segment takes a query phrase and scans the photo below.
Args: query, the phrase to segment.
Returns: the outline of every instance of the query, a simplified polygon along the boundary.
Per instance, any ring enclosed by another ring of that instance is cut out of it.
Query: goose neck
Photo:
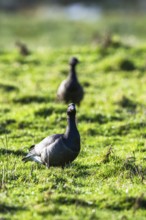
[[[76,66],[75,65],[71,65],[70,70],[70,78],[76,80],[77,80],[76,71],[75,67],[76,69]]]
[[[75,115],[71,116],[70,115],[67,119],[67,126],[65,134],[65,137],[69,137],[70,135],[70,133],[75,132],[77,129],[75,119]]]

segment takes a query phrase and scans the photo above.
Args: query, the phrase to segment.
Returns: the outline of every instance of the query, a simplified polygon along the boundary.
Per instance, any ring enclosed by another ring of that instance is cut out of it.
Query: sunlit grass
[[[19,32],[28,21],[22,21],[13,19],[2,21],[1,25],[11,32],[9,36],[2,32],[2,42],[6,42],[0,53],[0,135],[0,218],[9,219],[113,219],[132,219],[141,220],[145,219],[146,190],[145,183],[146,160],[145,155],[146,119],[145,115],[146,103],[146,77],[145,73],[146,67],[145,55],[146,51],[146,45],[141,46],[129,45],[125,42],[117,41],[104,48],[103,43],[94,45],[84,38],[87,45],[80,45],[80,40],[75,41],[68,35],[69,43],[63,48],[57,47],[59,36],[55,34],[52,40],[54,46],[50,47],[47,41],[42,41],[42,36],[47,36],[46,26],[36,25],[38,21],[33,25],[33,19],[29,22],[30,28],[34,25],[31,37],[27,31],[25,36]],[[75,161],[64,169],[60,168],[53,168],[47,169],[43,166],[32,162],[24,164],[21,160],[28,150],[29,146],[40,141],[48,135],[64,132],[66,125],[66,110],[67,106],[56,101],[56,92],[59,84],[68,75],[68,61],[71,56],[77,56],[80,61],[78,68],[78,77],[85,90],[85,97],[77,111],[77,122],[81,137],[81,152]],[[24,57],[20,55],[16,48],[9,47],[8,42],[12,45],[16,36],[30,43],[31,55]],[[76,28],[70,26],[70,22],[64,22],[64,30],[70,28],[74,35],[80,28],[79,23]],[[65,35],[63,30],[55,29],[54,33]],[[84,31],[92,35],[87,25]],[[51,29],[55,28],[54,22]],[[42,35],[38,32],[42,30]]]

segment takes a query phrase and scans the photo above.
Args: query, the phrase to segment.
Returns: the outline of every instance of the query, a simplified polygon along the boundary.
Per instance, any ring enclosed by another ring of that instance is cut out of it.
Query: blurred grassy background
[[[146,36],[146,15],[140,11],[136,12],[135,11],[111,10],[104,10],[95,7],[94,14],[92,13],[93,7],[89,7],[89,11],[87,14],[87,8],[82,7],[82,5],[81,5],[75,7],[79,8],[78,12],[82,11],[85,15],[80,18],[79,16],[71,17],[70,14],[69,8],[56,6],[39,7],[27,9],[11,13],[1,11],[0,16],[0,48],[12,48],[17,40],[23,41],[30,45],[32,48],[45,47],[66,47],[76,45],[94,45],[99,41],[99,37],[103,37],[106,33],[111,33],[116,35],[120,35],[126,42],[134,44],[143,42]]]

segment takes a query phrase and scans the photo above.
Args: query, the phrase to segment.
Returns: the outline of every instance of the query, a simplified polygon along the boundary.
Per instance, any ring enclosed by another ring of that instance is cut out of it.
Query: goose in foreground
[[[63,101],[67,103],[72,102],[78,104],[76,105],[80,105],[81,100],[83,99],[84,93],[83,89],[79,82],[78,81],[76,73],[76,66],[79,62],[77,58],[73,57],[70,62],[70,72],[68,78],[61,83],[58,89],[57,93],[57,97],[59,101]]]
[[[78,155],[80,151],[80,135],[77,129],[76,124],[75,118],[76,112],[75,104],[72,103],[68,105],[67,112],[67,126],[66,130],[64,134],[56,134],[49,136],[44,139],[39,143],[35,145],[30,148],[30,152],[22,159],[25,162],[30,161],[34,161],[45,165],[49,168],[51,166],[61,166],[63,167],[73,161]]]

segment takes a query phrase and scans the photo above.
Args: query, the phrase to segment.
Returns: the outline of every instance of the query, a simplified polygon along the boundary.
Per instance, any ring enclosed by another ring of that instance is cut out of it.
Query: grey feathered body
[[[82,86],[80,85],[78,81],[71,79],[68,79],[64,80],[61,84],[58,89],[57,96],[60,101],[65,101],[67,103],[71,102],[75,103],[79,105],[81,101],[83,98],[84,94]]]
[[[47,137],[40,142],[40,143],[35,145],[33,149],[31,149],[30,153],[24,158],[23,159],[24,161],[33,160],[37,162],[39,162],[45,165],[47,165],[47,167],[54,166],[63,166],[73,161],[77,156],[79,153],[80,149],[79,147],[77,151],[74,151],[66,146],[63,140],[63,135],[61,134],[56,134],[58,135],[54,135]]]
[[[22,160],[26,162],[29,161],[33,160],[33,161],[41,163],[47,166],[47,167],[54,166],[63,166],[73,161],[78,155],[80,151],[80,136],[78,131],[76,127],[75,118],[74,116],[68,118],[68,126],[67,126],[65,134],[57,134],[49,136],[44,139],[39,143],[31,147],[30,151]]]
[[[63,101],[67,103],[71,102],[75,103],[79,105],[82,99],[83,99],[84,93],[83,89],[78,80],[76,72],[76,66],[78,62],[77,58],[72,58],[70,64],[70,71],[67,79],[62,82],[59,87],[57,93],[57,99],[58,97],[59,101]]]

